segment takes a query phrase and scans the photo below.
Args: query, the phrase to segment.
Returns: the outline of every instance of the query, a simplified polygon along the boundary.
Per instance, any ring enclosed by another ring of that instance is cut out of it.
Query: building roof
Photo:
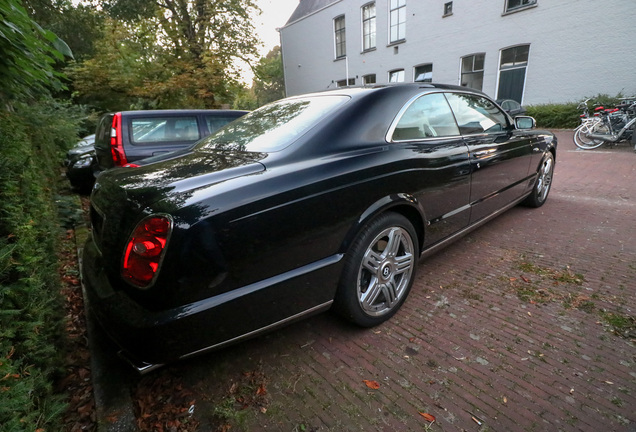
[[[341,0],[299,0],[299,4],[290,17],[286,24],[286,26],[292,23],[312,14],[317,11],[322,9],[333,3],[340,1]]]

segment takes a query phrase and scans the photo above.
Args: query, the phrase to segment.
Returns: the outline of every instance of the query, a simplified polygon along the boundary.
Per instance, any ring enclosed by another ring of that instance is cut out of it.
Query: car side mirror
[[[536,121],[533,117],[527,116],[518,116],[514,118],[515,127],[518,129],[523,130],[532,129],[536,127]]]

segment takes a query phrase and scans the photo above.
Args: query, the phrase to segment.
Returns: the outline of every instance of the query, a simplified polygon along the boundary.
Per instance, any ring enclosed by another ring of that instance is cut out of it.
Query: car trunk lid
[[[140,219],[150,214],[170,212],[171,204],[182,199],[186,199],[198,189],[240,177],[257,174],[265,170],[265,166],[258,161],[264,157],[264,154],[245,152],[226,152],[192,152],[181,157],[135,168],[118,168],[101,174],[98,178],[91,197],[91,210],[90,214],[94,241],[113,272],[118,272],[122,252],[128,237]]]

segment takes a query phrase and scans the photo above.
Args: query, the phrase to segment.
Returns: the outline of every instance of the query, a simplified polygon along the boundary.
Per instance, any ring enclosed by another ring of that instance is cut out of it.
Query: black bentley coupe
[[[374,326],[392,317],[407,298],[421,259],[520,202],[537,208],[546,202],[554,172],[557,140],[550,132],[535,130],[532,117],[511,118],[485,94],[461,87],[420,83],[352,88],[291,97],[266,105],[217,131],[186,150],[145,161],[135,168],[118,168],[100,175],[92,192],[90,214],[93,232],[84,249],[82,271],[91,311],[120,348],[124,356],[140,371],[231,344],[332,307],[343,316],[361,326]]]

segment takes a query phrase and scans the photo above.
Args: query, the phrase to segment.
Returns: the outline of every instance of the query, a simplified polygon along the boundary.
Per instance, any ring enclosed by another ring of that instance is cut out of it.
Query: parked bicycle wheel
[[[597,139],[593,139],[588,136],[589,132],[582,128],[575,131],[574,136],[574,141],[576,146],[582,149],[593,149],[599,147],[605,142]]]

